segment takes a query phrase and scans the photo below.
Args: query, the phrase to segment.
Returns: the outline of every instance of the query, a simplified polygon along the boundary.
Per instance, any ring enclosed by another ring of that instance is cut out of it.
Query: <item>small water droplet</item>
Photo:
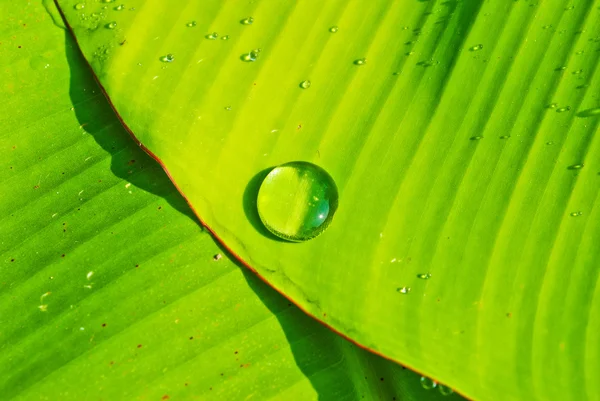
[[[241,20],[240,23],[244,25],[249,25],[253,24],[254,20],[253,17],[248,17]]]
[[[553,27],[551,26],[553,25],[550,24],[542,26],[543,29],[548,29]]]
[[[299,84],[300,88],[305,89],[306,89],[310,88],[311,84],[312,83],[308,80],[304,80]]]
[[[329,28],[329,32],[332,33],[337,33],[339,29],[338,26],[333,26]]]
[[[165,62],[173,62],[175,58],[173,54],[168,54],[161,57],[160,56],[160,61]]]
[[[563,71],[567,69],[567,67],[565,66],[562,66],[558,67],[554,70],[557,71]]]
[[[118,24],[114,21],[112,22],[111,22],[107,24],[106,23],[106,28],[111,29],[115,29],[117,25]]]
[[[355,66],[356,65],[360,65],[358,66],[366,64],[366,58],[361,58],[354,61]]]
[[[257,60],[260,54],[261,49],[255,49],[247,53],[242,55],[241,57],[242,61],[249,62],[253,62]]]
[[[197,25],[196,21],[191,21],[187,23],[186,26],[189,27],[195,27]]]
[[[421,384],[421,385],[424,389],[429,390],[437,387],[438,383],[429,378],[424,376],[422,376],[420,380]]]
[[[562,113],[568,111],[572,110],[571,109],[570,105],[565,107],[557,108],[556,111],[558,113]]]
[[[503,135],[498,138],[502,139],[506,139],[510,138],[510,135]]]
[[[582,50],[581,51],[577,51],[575,54],[577,55],[581,55],[585,52]]]
[[[417,278],[426,280],[432,277],[433,276],[429,273],[420,273],[422,274],[417,274]]]
[[[205,34],[205,38],[211,40],[216,40],[218,37],[218,33],[214,32],[206,35]]]
[[[577,70],[576,70],[571,73],[574,75],[578,75],[582,73],[584,71],[581,69]]]
[[[453,389],[447,386],[439,384],[438,389],[440,393],[444,396],[448,396],[453,394],[454,393]]]
[[[83,3],[78,3],[73,7],[77,10],[81,10],[85,8],[85,4]]]
[[[478,51],[483,49],[483,44],[477,44],[477,45],[471,47],[470,46],[469,51],[475,52],[473,51]]]
[[[399,292],[403,294],[408,294],[411,290],[411,288],[409,287],[404,286],[404,287],[399,288],[398,287],[397,292]]]
[[[553,141],[550,141],[546,142],[546,145],[552,145],[555,143]]]
[[[573,217],[578,217],[582,215],[583,213],[581,211],[578,211],[570,213],[570,216]]]
[[[231,111],[232,109],[232,107],[230,106],[226,106],[225,109],[227,111]]]
[[[568,170],[578,170],[583,168],[584,166],[584,164],[574,164],[567,167]]]
[[[229,35],[225,35],[220,38],[223,40],[229,40]]]
[[[566,11],[572,10],[576,7],[573,5],[566,7],[565,8]]]
[[[595,107],[597,108],[592,108],[580,111],[577,114],[578,117],[589,117],[600,116],[600,107]]]
[[[557,103],[552,103],[550,104],[549,104],[545,107],[549,109],[554,109],[558,106]]]
[[[116,0],[102,0],[103,3],[111,3],[115,1]]]
[[[477,141],[483,139],[483,136],[474,136],[470,138],[470,140],[475,141]]]
[[[259,217],[267,229],[276,236],[294,242],[299,242],[311,239],[323,233],[331,223],[338,206],[338,192],[334,180],[325,170],[314,164],[302,161],[285,163],[275,168],[265,177],[258,192],[257,205]]]
[[[114,9],[117,11],[121,11],[125,9],[125,5],[121,4],[121,5],[115,7]]]

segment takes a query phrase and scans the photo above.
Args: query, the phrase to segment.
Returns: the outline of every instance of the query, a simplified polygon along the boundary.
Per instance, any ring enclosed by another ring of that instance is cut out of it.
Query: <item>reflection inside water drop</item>
[[[338,192],[335,183],[331,177],[323,168],[311,163],[300,161],[287,163],[273,169],[266,177],[261,184],[257,199],[257,207],[259,216],[265,227],[276,236],[290,241],[299,242],[309,240],[323,233],[331,223],[338,206]]]

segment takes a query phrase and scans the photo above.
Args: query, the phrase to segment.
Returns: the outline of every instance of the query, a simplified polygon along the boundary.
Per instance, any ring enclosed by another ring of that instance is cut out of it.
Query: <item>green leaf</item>
[[[198,225],[189,208],[158,165],[132,142],[103,96],[69,34],[54,26],[52,18],[39,3],[0,2],[0,13],[7,22],[0,27],[2,69],[0,127],[0,307],[0,392],[2,400],[173,399],[312,399],[337,400],[377,399],[440,400],[439,392],[422,390],[418,375],[360,349],[318,324],[249,272],[241,270]],[[54,15],[54,23],[61,25],[60,16]]]
[[[583,111],[599,107],[598,2],[464,1],[268,1],[246,2],[192,1],[177,5],[157,0],[131,0],[125,12],[86,3],[100,15],[101,24],[84,18],[71,1],[60,1],[81,46],[119,114],[138,139],[161,159],[200,217],[232,251],[306,311],[362,344],[452,385],[470,397],[488,400],[587,399],[599,393],[600,296],[598,282],[600,223],[598,195],[600,148],[597,114]],[[271,167],[297,159],[321,165],[334,179],[340,192],[339,209],[326,233],[301,245],[274,240],[261,225],[254,204],[260,181]],[[215,32],[228,40],[205,38]],[[304,80],[312,81],[309,89],[299,87]],[[239,21],[253,16],[251,26]],[[431,273],[427,281],[417,276]]]

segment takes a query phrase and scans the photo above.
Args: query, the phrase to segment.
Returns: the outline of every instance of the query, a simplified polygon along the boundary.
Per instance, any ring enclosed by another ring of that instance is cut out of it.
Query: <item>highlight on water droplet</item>
[[[253,24],[254,20],[253,17],[248,17],[241,20],[240,23],[244,25],[249,25]]]
[[[329,32],[332,33],[337,33],[339,29],[338,26],[333,26],[329,28]]]
[[[299,84],[300,88],[305,89],[306,89],[310,88],[311,84],[311,81],[307,80],[304,80]]]
[[[404,294],[408,294],[411,290],[411,288],[409,287],[404,286],[404,287],[397,288],[397,292]]]
[[[115,29],[117,25],[118,24],[114,21],[112,22],[111,22],[105,25],[107,29]]]
[[[206,35],[205,34],[205,38],[211,40],[216,40],[218,37],[218,33],[214,32]]]
[[[567,107],[561,107],[556,109],[556,110],[557,113],[561,113],[572,110],[570,106],[565,106]]]
[[[355,65],[360,65],[358,66],[366,64],[366,58],[359,58],[361,59],[356,59],[354,62]]]
[[[582,211],[577,211],[570,213],[570,216],[573,217],[578,217],[582,215],[583,214]]]
[[[423,376],[422,376],[420,380],[421,385],[424,389],[429,390],[437,387],[438,383],[433,380],[427,377]]]
[[[483,48],[483,44],[478,44],[476,45],[475,45],[469,48],[469,51],[475,52],[476,51],[482,50]]]
[[[113,8],[117,11],[121,11],[125,9],[125,6],[126,5],[122,4]]]
[[[168,54],[160,57],[160,61],[165,62],[173,62],[175,58],[173,54]]]
[[[300,242],[312,239],[323,233],[330,225],[338,206],[338,190],[333,178],[322,168],[314,164],[303,161],[296,161],[283,164],[270,171],[261,184],[257,198],[257,208],[260,219],[266,228],[277,237],[294,242]]]
[[[574,164],[567,167],[568,170],[578,170],[583,168],[584,166],[584,164],[580,163],[582,164]]]
[[[420,273],[422,274],[417,274],[417,278],[426,280],[432,277],[433,276],[429,273]]]
[[[600,107],[595,107],[597,108],[592,108],[580,111],[576,115],[583,118],[590,117],[600,116]]]
[[[451,388],[447,386],[440,384],[438,386],[439,393],[445,396],[448,396],[454,393],[454,390]]]
[[[74,8],[77,10],[81,10],[85,8],[85,4],[83,3],[79,3],[75,4]]]
[[[252,50],[248,53],[246,53],[241,56],[241,60],[247,62],[253,62],[257,60],[260,54],[261,50],[260,48]]]
[[[185,24],[187,25],[185,26],[190,27],[195,27],[197,25],[196,21],[191,21]]]

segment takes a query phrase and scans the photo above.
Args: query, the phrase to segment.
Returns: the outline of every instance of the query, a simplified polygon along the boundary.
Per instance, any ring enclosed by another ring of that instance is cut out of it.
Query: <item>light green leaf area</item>
[[[226,256],[207,232],[202,230],[187,205],[157,163],[140,150],[125,131],[99,89],[72,38],[65,30],[53,4],[47,4],[58,27],[39,2],[0,2],[0,56],[0,260],[0,400],[266,400],[434,400],[443,398],[439,391],[422,389],[419,375],[361,349],[326,329]]]
[[[200,217],[240,258],[308,312],[359,343],[447,383],[473,399],[490,400],[597,399],[600,392],[600,254],[600,215],[598,195],[600,180],[599,96],[600,2],[443,0],[353,1],[188,1],[130,0],[121,12],[108,5],[85,0],[85,10],[75,10],[76,1],[59,1],[82,48],[120,116],[140,141],[159,157]],[[338,210],[329,228],[317,238],[298,244],[276,240],[265,230],[257,216],[255,201],[260,181],[271,167],[298,160],[318,164],[334,178],[340,193]]]

